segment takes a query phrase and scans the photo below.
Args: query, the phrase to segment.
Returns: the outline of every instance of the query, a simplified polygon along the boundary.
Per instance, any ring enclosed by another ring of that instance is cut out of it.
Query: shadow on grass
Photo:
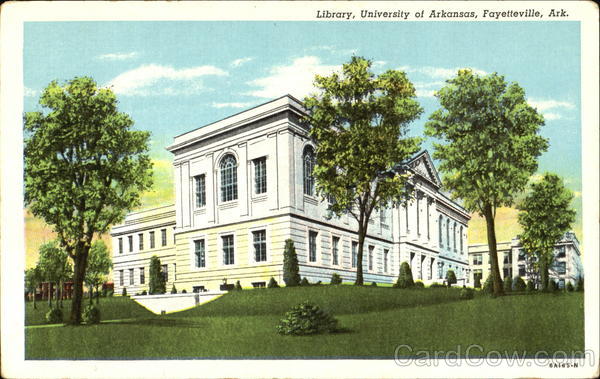
[[[206,326],[201,323],[184,319],[162,318],[146,318],[144,319],[140,319],[124,320],[117,323],[123,325],[134,325],[154,327],[176,327],[199,328]]]

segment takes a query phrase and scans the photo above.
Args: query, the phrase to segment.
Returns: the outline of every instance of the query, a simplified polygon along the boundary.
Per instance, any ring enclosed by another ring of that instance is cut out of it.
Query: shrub
[[[90,304],[85,307],[82,316],[82,320],[87,324],[98,324],[100,321],[100,311],[98,307]]]
[[[335,273],[333,273],[331,277],[330,285],[338,285],[342,283],[342,279],[339,274]]]
[[[237,281],[236,282],[234,289],[237,290],[242,290],[242,287],[240,282],[239,280]]]
[[[474,287],[477,288],[481,288],[481,278],[478,276],[476,276],[474,280]]]
[[[127,296],[127,292],[126,287],[123,287],[122,292],[122,296]]]
[[[376,287],[377,287],[377,284],[374,280],[371,284],[371,286]]]
[[[579,277],[577,283],[576,290],[579,292],[583,292],[584,290],[584,279],[581,277]]]
[[[462,300],[466,300],[473,299],[474,297],[474,290],[470,288],[462,288],[460,291],[459,298]]]
[[[535,290],[535,284],[532,280],[528,280],[526,286],[526,291],[529,292],[534,292]]]
[[[283,274],[283,280],[286,286],[296,286],[301,285],[301,281],[299,273],[299,268],[297,256],[292,238],[285,241],[284,255]]]
[[[429,288],[439,288],[446,287],[445,285],[437,282],[434,282],[429,285]]]
[[[446,275],[446,280],[448,287],[451,287],[453,283],[454,284],[457,283],[457,279],[454,270],[449,269],[451,270],[447,270]]]
[[[525,291],[526,287],[526,283],[525,282],[520,276],[515,276],[512,282],[512,290],[515,291],[522,292],[520,291]]]
[[[109,290],[108,292],[107,290],[107,296],[109,297],[113,297],[114,293],[114,292],[113,290]]]
[[[493,291],[492,276],[490,273],[484,283],[482,290],[483,292],[491,294]]]
[[[303,278],[302,279],[300,283],[300,286],[309,286],[310,284],[306,278],[305,277]]]
[[[558,290],[559,288],[557,282],[554,280],[550,279],[548,283],[548,286],[547,291],[550,292],[554,292]]]
[[[410,266],[407,262],[402,262],[400,267],[398,279],[394,286],[394,287],[399,288],[409,288],[414,286],[414,283]]]
[[[276,280],[272,277],[271,277],[267,285],[267,288],[278,288],[279,286]]]
[[[174,283],[171,290],[171,294],[177,294],[177,290],[175,285]]]
[[[414,286],[414,288],[424,288],[424,283],[421,281],[415,281]]]
[[[137,292],[133,295],[135,296],[139,296],[141,294]]]
[[[156,255],[151,257],[149,275],[150,273],[149,290],[149,294],[162,294],[166,293],[166,284],[162,272],[161,261]]]
[[[48,324],[53,324],[62,323],[63,321],[63,313],[61,309],[59,308],[52,308],[46,313],[45,317]]]
[[[574,287],[572,283],[569,281],[566,286],[566,290],[569,292],[573,292],[574,291]]]
[[[147,295],[147,291],[145,290],[143,291],[142,291],[141,295]]]
[[[503,284],[503,288],[505,293],[508,293],[512,291],[512,280],[508,277],[504,279]]]
[[[306,301],[294,307],[286,313],[284,317],[277,326],[278,333],[284,335],[305,335],[318,334],[328,332],[330,333],[336,331],[338,322],[335,318],[319,308],[318,306]]]

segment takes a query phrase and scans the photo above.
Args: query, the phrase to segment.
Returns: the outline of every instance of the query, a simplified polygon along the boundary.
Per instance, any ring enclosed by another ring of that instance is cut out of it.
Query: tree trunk
[[[491,205],[486,205],[484,208],[484,215],[486,222],[489,254],[491,265],[491,271],[493,287],[493,296],[499,296],[504,294],[502,283],[502,281],[499,270],[495,229],[495,222]]]
[[[91,284],[89,287],[89,301],[90,305],[93,304],[93,287]]]
[[[100,294],[99,289],[99,285],[96,285],[96,304],[99,305]]]
[[[36,288],[38,287],[34,287],[33,292],[33,309],[37,309],[36,302]]]
[[[59,283],[61,282],[57,282],[57,286],[55,290],[56,294],[56,307],[59,308],[60,304],[60,288]]]
[[[74,261],[74,273],[73,294],[71,306],[71,310],[69,323],[73,325],[79,325],[81,322],[81,312],[83,296],[83,285],[87,263],[87,259],[89,251],[89,247],[80,247],[76,253]]]
[[[51,308],[52,308],[52,282],[48,282],[47,292],[48,300],[48,307]]]
[[[365,237],[365,233],[362,227],[363,226],[359,226],[358,237],[359,241],[358,242],[358,248],[356,261],[357,269],[357,273],[356,278],[355,285],[364,285],[363,272],[363,248]]]
[[[545,257],[541,256],[540,259],[540,290],[545,292],[549,290],[549,273],[548,264]]]

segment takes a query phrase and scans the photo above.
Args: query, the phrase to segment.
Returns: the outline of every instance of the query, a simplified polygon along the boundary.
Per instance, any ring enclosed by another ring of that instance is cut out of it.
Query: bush
[[[474,280],[474,287],[477,288],[481,288],[481,278],[478,276],[476,276]]]
[[[566,286],[566,290],[569,292],[573,292],[574,291],[574,287],[572,283],[569,281]]]
[[[267,285],[267,288],[278,288],[279,286],[276,280],[272,277],[271,277]]]
[[[173,294],[177,294],[177,290],[175,284],[173,284],[172,288],[170,293]]]
[[[151,257],[150,264],[149,275],[150,273],[149,290],[149,294],[162,294],[166,293],[166,283],[163,276],[162,271],[162,267],[160,259],[155,255]]]
[[[147,295],[147,291],[145,290],[143,291],[142,291],[141,295]]]
[[[490,273],[485,281],[483,286],[482,291],[489,294],[493,293],[492,275]]]
[[[584,279],[581,277],[579,277],[577,283],[576,290],[579,292],[583,292],[584,290]]]
[[[558,283],[554,280],[550,279],[548,283],[548,291],[551,292],[555,292],[559,290],[559,288]]]
[[[306,278],[305,277],[303,278],[302,279],[300,283],[300,286],[309,286],[310,284]]]
[[[414,283],[410,266],[407,262],[402,262],[399,272],[399,276],[397,281],[394,285],[394,287],[399,288],[410,288],[414,286]]]
[[[286,286],[296,286],[301,285],[301,281],[299,273],[299,268],[297,256],[292,238],[285,241],[284,255],[283,274],[283,280]]]
[[[376,287],[377,287],[377,283],[373,281],[371,284],[371,286]]]
[[[503,288],[505,293],[510,293],[512,290],[512,280],[509,278],[505,278],[503,282]]]
[[[342,283],[342,279],[339,274],[335,273],[333,273],[331,277],[330,285],[338,285]]]
[[[526,286],[526,291],[529,292],[534,292],[535,290],[535,284],[532,280],[528,280]]]
[[[98,324],[100,321],[100,311],[98,307],[94,305],[87,305],[84,309],[82,316],[82,320],[87,324]]]
[[[123,287],[122,292],[122,296],[127,296],[127,292],[126,287]]]
[[[445,285],[437,282],[434,282],[429,285],[429,288],[439,288],[446,287]]]
[[[48,324],[53,324],[62,323],[63,321],[63,313],[61,309],[59,308],[52,308],[46,313],[45,317]]]
[[[109,290],[108,292],[107,290],[107,296],[109,297],[113,297],[114,293],[114,292],[113,290]]]
[[[454,270],[449,269],[451,270],[447,270],[446,275],[446,280],[448,287],[451,287],[453,283],[454,284],[457,283],[457,279]]]
[[[186,294],[187,292],[186,288],[185,290],[184,288],[181,292],[182,294]]]
[[[474,290],[470,288],[462,288],[460,291],[459,298],[462,300],[466,300],[473,299],[474,297]]]
[[[424,288],[424,283],[421,281],[415,281],[414,286],[414,288]]]
[[[319,334],[327,332],[331,333],[337,330],[338,321],[333,317],[315,305],[306,301],[289,310],[276,327],[279,334],[286,335],[304,335]]]
[[[515,291],[521,292],[526,290],[526,284],[524,280],[519,276],[515,276],[512,282],[512,290]]]
[[[234,289],[237,290],[242,290],[242,287],[240,282],[239,280],[237,281],[236,282]]]

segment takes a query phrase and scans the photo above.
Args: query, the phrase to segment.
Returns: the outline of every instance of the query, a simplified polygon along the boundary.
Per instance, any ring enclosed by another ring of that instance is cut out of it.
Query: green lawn
[[[26,359],[61,359],[217,358],[354,357],[393,357],[397,345],[411,345],[414,351],[456,351],[460,345],[462,351],[472,344],[479,344],[485,350],[516,351],[530,355],[542,349],[550,353],[559,350],[583,350],[584,341],[583,322],[583,295],[579,293],[508,296],[495,299],[479,295],[474,300],[458,301],[457,290],[442,289],[404,290],[377,287],[319,286],[319,287],[252,290],[231,293],[198,308],[165,316],[140,316],[135,320],[121,323],[74,327],[27,328],[26,333]],[[311,300],[334,314],[344,329],[341,333],[302,337],[279,336],[274,327],[287,308],[306,299]]]

